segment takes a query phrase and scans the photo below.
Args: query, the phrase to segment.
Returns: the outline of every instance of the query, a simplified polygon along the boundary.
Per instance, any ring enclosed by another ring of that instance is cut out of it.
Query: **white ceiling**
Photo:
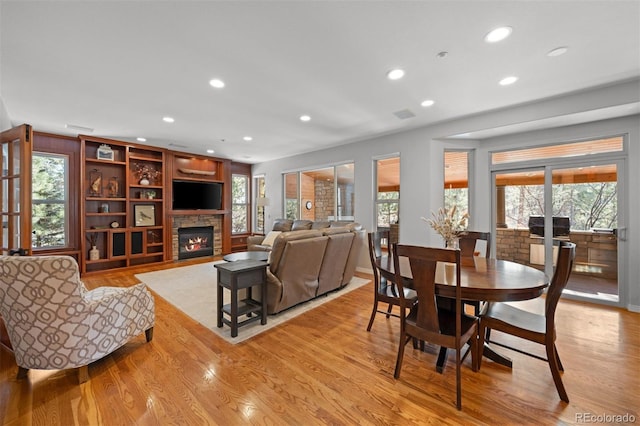
[[[29,123],[38,131],[75,135],[81,133],[129,141],[145,136],[148,144],[204,155],[207,148],[216,150],[214,155],[243,162],[256,163],[356,141],[639,77],[640,73],[640,1],[166,1],[41,1],[0,1],[0,95],[13,124]],[[513,27],[513,35],[501,43],[487,44],[482,40],[487,31],[504,24]],[[385,73],[396,66],[406,69],[405,79],[388,81]],[[565,55],[549,58],[545,53],[561,45],[570,47]],[[519,76],[518,82],[505,88],[497,82],[509,74]],[[225,89],[213,89],[207,82],[215,77],[225,80]],[[393,114],[408,108],[416,117],[400,120]],[[66,124],[92,128],[93,132],[66,129]],[[507,126],[477,137],[517,130]],[[621,114],[638,113],[637,105],[620,109]],[[429,109],[419,106],[425,98],[437,101]],[[305,124],[297,118],[308,113],[313,119]],[[162,116],[174,116],[175,124],[163,123]],[[443,59],[436,56],[441,51],[449,52]]]

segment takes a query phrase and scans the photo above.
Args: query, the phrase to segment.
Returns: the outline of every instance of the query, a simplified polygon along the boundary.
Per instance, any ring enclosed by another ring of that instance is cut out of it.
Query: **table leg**
[[[263,277],[261,285],[260,284],[261,290],[261,325],[267,325],[267,294],[266,271],[266,267],[263,271]]]
[[[490,344],[485,342],[483,350],[483,356],[484,356],[499,364],[503,365],[509,368],[512,368],[512,360],[509,358],[498,353],[494,351]]]
[[[217,327],[222,329],[223,325],[223,299],[224,291],[223,287],[220,282],[220,271],[218,271],[217,286]]]
[[[238,295],[237,280],[237,276],[234,275],[231,280],[231,304],[230,308],[231,316],[230,314],[231,320],[231,337],[236,337],[238,334]]]

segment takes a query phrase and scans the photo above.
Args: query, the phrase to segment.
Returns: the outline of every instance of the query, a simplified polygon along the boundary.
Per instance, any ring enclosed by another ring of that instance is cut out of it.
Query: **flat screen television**
[[[202,182],[173,180],[173,197],[172,210],[220,210],[222,207],[222,183],[212,182]]]

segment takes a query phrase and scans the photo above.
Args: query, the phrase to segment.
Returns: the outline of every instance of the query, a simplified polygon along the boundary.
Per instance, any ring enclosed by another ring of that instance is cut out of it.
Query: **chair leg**
[[[461,349],[459,346],[456,350],[456,406],[458,410],[462,410],[461,399]]]
[[[392,311],[393,306],[390,302],[387,309],[387,311],[386,318],[389,319],[390,317],[390,315]]]
[[[478,336],[476,335],[477,336],[472,336],[470,340],[469,341],[471,353],[472,366],[472,370],[476,373],[479,369],[479,355],[480,353],[478,345]]]
[[[378,306],[378,302],[379,301],[375,300],[369,322],[366,330],[369,332],[371,328],[375,318],[377,312]]]
[[[21,380],[27,378],[28,373],[29,369],[21,367],[18,367],[18,371],[17,376],[16,375],[17,380]]]
[[[153,327],[150,328],[146,330],[145,329],[145,333],[146,341],[149,342],[153,339]]]
[[[398,352],[395,370],[394,373],[394,378],[397,379],[401,376],[400,375],[402,364],[404,353],[404,349],[405,345],[413,338],[411,336],[407,336],[401,335],[400,339]]]
[[[546,344],[547,357],[552,376],[556,386],[559,395],[561,400],[568,403],[569,399],[565,389],[561,378],[560,371],[558,363],[558,358],[557,353],[555,349],[555,344],[552,342]]]
[[[557,348],[554,343],[554,351],[556,355],[556,359],[558,364],[559,370],[564,372],[564,369],[559,356]]]
[[[480,325],[478,336],[478,346],[477,350],[478,355],[477,360],[477,371],[480,371],[483,356],[484,352],[485,338],[485,334],[487,337],[487,342],[490,340],[488,340],[490,329]],[[479,323],[482,325],[482,319]]]
[[[78,368],[78,374],[79,384],[85,383],[88,379],[89,378],[88,369],[88,365],[86,365]]]

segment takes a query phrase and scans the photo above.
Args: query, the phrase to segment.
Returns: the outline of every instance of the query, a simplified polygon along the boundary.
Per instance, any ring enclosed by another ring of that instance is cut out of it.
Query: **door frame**
[[[16,211],[5,211],[3,207],[0,214],[2,220],[2,227],[0,227],[0,254],[5,255],[11,254],[13,250],[20,250],[21,255],[32,255],[31,233],[32,229],[32,167],[33,133],[32,127],[28,123],[0,132],[0,142],[2,146],[0,152],[3,168],[0,178],[0,199],[4,208],[6,196],[6,207],[19,206]],[[14,173],[15,167],[14,163],[15,155],[15,142],[18,142],[19,156],[18,173]],[[14,221],[9,219],[18,216],[17,229]],[[14,193],[16,180],[18,184],[18,194]],[[10,236],[18,233],[19,237],[15,240]],[[5,231],[8,245],[4,247]],[[17,241],[19,247],[11,247]],[[5,218],[7,223],[6,232],[4,226]],[[6,187],[7,194],[3,194]],[[17,196],[17,203],[14,201]],[[5,159],[7,168],[5,169]]]

